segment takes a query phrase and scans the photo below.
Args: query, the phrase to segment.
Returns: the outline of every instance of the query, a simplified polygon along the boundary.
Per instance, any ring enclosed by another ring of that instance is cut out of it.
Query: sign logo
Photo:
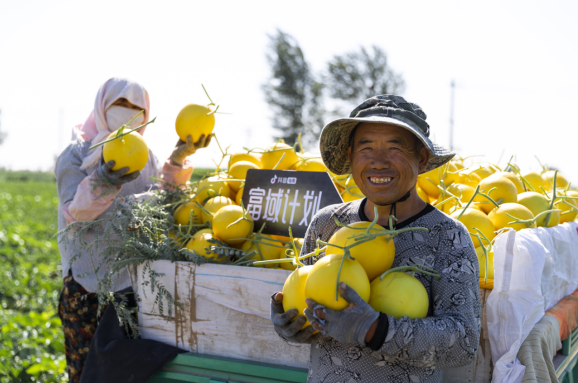
[[[266,170],[250,169],[247,173],[242,201],[254,221],[256,230],[266,223],[263,233],[287,236],[289,227],[291,227],[294,237],[303,238],[308,227],[317,211],[329,205],[343,203],[339,194],[328,174],[323,172],[305,172]]]
[[[296,184],[297,182],[297,178],[295,177],[279,177],[276,175],[274,175],[272,179],[271,177],[271,184],[276,184],[274,183],[283,184]]]

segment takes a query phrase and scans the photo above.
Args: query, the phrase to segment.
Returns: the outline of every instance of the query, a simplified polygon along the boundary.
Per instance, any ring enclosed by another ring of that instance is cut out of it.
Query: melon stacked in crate
[[[577,199],[578,192],[570,189],[570,184],[562,174],[543,165],[541,173],[534,172],[522,173],[518,166],[510,162],[504,170],[492,163],[480,163],[465,167],[462,160],[457,160],[419,176],[416,190],[420,197],[425,201],[462,222],[468,230],[477,252],[480,265],[480,275],[485,279],[493,279],[493,259],[492,242],[497,235],[506,230],[519,230],[538,227],[550,227],[575,220],[578,213]]]

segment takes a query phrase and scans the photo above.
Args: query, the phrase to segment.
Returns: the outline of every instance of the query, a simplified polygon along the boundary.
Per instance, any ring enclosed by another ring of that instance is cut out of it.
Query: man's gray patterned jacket
[[[327,337],[312,345],[308,383],[327,382],[442,382],[443,369],[465,365],[473,362],[479,343],[481,317],[478,262],[472,241],[464,225],[428,204],[424,210],[406,221],[398,223],[397,228],[410,227],[426,227],[430,232],[410,231],[399,234],[394,240],[396,251],[393,267],[417,264],[422,264],[437,271],[441,276],[440,280],[417,272],[416,277],[424,284],[429,296],[429,310],[425,319],[395,318],[390,316],[386,318],[387,327],[383,342],[375,351],[368,347],[357,344],[344,344]],[[334,217],[347,224],[368,219],[362,211],[366,200],[358,200],[353,202],[326,207],[317,213],[307,231],[302,254],[311,253],[314,249],[318,238],[326,242],[339,227],[334,222]],[[316,260],[308,258],[310,264]]]

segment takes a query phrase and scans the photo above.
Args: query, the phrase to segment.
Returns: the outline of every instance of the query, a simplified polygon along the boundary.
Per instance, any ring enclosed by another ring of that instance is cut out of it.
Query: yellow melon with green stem
[[[105,163],[114,159],[115,164],[111,170],[115,171],[119,170],[125,167],[129,168],[128,174],[144,169],[148,161],[149,152],[148,147],[143,137],[135,131],[108,142],[103,145],[103,156]],[[107,140],[114,138],[117,134],[118,130],[108,135]]]

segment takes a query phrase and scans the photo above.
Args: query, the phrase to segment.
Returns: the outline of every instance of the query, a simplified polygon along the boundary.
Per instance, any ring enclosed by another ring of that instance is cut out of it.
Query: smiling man
[[[320,146],[323,162],[334,173],[340,175],[350,173],[366,199],[327,207],[318,212],[308,229],[302,252],[307,254],[315,249],[317,238],[326,241],[339,229],[333,218],[347,224],[374,219],[374,207],[378,207],[378,224],[387,227],[389,214],[396,217],[396,228],[425,227],[428,231],[407,231],[394,238],[396,253],[393,267],[421,264],[435,270],[441,275],[440,279],[419,273],[415,275],[425,287],[429,297],[428,316],[423,319],[397,318],[375,311],[345,284],[340,284],[340,293],[351,305],[342,311],[333,311],[309,299],[305,314],[293,310],[283,312],[281,292],[271,297],[271,318],[278,334],[289,342],[312,343],[308,382],[442,382],[443,369],[465,365],[473,361],[479,344],[480,326],[479,274],[476,254],[469,235],[463,225],[420,199],[416,191],[417,175],[439,167],[451,160],[454,154],[432,142],[425,114],[419,106],[394,95],[381,95],[369,99],[354,109],[349,118],[339,119],[328,124],[321,133]],[[300,330],[306,320],[304,314],[313,325]]]

